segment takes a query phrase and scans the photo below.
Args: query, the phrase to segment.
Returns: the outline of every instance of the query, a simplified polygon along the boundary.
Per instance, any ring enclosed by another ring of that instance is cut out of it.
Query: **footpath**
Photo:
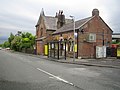
[[[60,60],[57,59],[49,58],[46,56],[37,56],[43,59],[50,60],[57,62],[63,63],[74,64],[80,65],[91,66],[103,67],[114,68],[120,69],[120,59],[113,58],[109,58],[97,59],[77,59],[73,60],[73,58],[67,58],[66,60],[64,59],[58,59]]]
[[[92,66],[101,67],[113,68],[120,69],[120,59],[115,58],[117,57],[112,58],[108,58],[98,59],[77,59],[73,60],[73,58],[66,58],[66,61],[65,59],[61,59],[57,60],[59,59],[49,58],[46,56],[39,55],[29,54],[19,52],[15,52],[11,51],[10,52],[14,53],[27,55],[36,57],[42,59],[49,60],[61,63],[75,64],[80,65]]]

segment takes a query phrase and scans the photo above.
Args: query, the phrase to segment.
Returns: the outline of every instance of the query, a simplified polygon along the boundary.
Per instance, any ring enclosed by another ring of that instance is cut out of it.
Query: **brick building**
[[[73,56],[73,52],[74,48],[77,48],[75,49],[76,57],[89,58],[95,58],[96,56],[96,46],[104,46],[108,47],[111,45],[112,37],[112,33],[113,31],[111,29],[104,21],[99,15],[99,10],[97,9],[93,9],[92,14],[92,16],[76,21],[75,22],[75,47],[74,46],[73,42],[74,42],[73,24],[73,20],[71,19],[66,19],[64,13],[63,15],[63,11],[58,11],[60,12],[55,14],[57,15],[54,17],[49,16],[45,16],[44,11],[42,10],[37,24],[36,27],[36,37],[37,35],[36,44],[37,54],[41,54],[44,55],[45,53],[45,45],[46,45],[51,41],[67,41],[67,42],[66,46],[64,43],[59,45],[62,45],[62,50],[66,49],[66,55],[69,57]]]
[[[112,36],[112,40],[118,42],[120,42],[120,33],[113,33]]]

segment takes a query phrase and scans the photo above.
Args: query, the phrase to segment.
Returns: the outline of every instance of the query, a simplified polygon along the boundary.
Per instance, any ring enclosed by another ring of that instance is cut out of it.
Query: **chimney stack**
[[[92,14],[92,16],[99,16],[99,10],[97,9],[93,9]]]
[[[55,18],[59,17],[58,16],[58,13],[56,12]]]
[[[63,10],[59,10],[58,16],[57,17],[58,19],[57,24],[57,28],[61,28],[65,23],[65,15],[63,14]]]

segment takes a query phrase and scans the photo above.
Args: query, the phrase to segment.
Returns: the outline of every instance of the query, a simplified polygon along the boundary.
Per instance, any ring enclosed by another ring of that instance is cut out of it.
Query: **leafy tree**
[[[22,43],[25,43],[25,45],[22,45],[26,48],[34,47],[33,46],[35,43],[35,36],[34,36],[30,33],[26,32],[28,33],[22,33]]]
[[[19,51],[20,48],[21,36],[15,36],[11,43],[11,48],[16,51]]]
[[[112,44],[120,44],[120,43],[117,39],[116,41],[112,41]]]
[[[11,47],[11,43],[15,36],[11,33],[9,38],[8,39],[9,44],[10,42],[10,49]]]
[[[3,45],[4,48],[6,48],[10,47],[10,43],[7,41],[5,41]]]
[[[120,42],[117,43],[120,45]]]
[[[18,34],[14,35],[11,33],[8,39],[8,42],[5,43],[5,47],[8,46],[12,49],[16,51],[20,51],[24,48],[26,51],[28,47],[29,48],[32,50],[33,50],[33,46],[35,43],[35,36],[32,35],[32,34],[28,32],[23,32],[25,33],[19,32],[21,33],[16,33]],[[6,43],[9,43],[7,46]]]
[[[112,44],[117,44],[116,41],[112,41]]]
[[[4,46],[2,45],[4,44],[0,44],[0,47]]]

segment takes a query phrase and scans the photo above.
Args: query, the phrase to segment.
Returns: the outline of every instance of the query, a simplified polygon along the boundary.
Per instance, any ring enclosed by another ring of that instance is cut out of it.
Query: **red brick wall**
[[[85,25],[83,27],[84,33],[79,32],[78,37],[78,57],[87,58],[94,58],[96,54],[95,47],[98,46],[102,46],[103,44],[103,33],[104,35],[104,42],[105,42],[104,44],[108,46],[110,46],[110,43],[109,45],[108,40],[111,44],[112,38],[112,32],[100,18],[101,17],[96,16]],[[40,54],[44,54],[44,43],[40,43],[40,41],[37,41],[37,53]],[[96,42],[90,43],[91,42],[87,42],[87,38],[89,34],[90,33],[96,33]],[[43,36],[47,36],[45,35],[49,36],[48,35],[53,32],[49,31],[51,32],[48,31],[47,33],[44,23],[44,21],[41,25],[40,23],[39,29],[39,31],[41,27],[43,28],[44,32],[43,31]],[[68,38],[67,39],[71,37],[72,39],[73,37],[73,31],[69,32],[67,32],[62,34],[63,39],[64,38]],[[60,35],[61,36],[60,34],[58,35],[51,36],[51,40],[56,39],[60,40],[59,39]],[[38,37],[40,37],[40,32],[37,33]],[[77,38],[76,39],[77,41]]]
[[[36,27],[36,33],[37,39],[42,38],[40,37],[45,37],[46,35],[46,29],[43,18],[41,17],[40,23],[41,22],[39,25],[39,26]],[[37,51],[36,49],[37,53],[38,54],[43,55],[44,53],[44,41],[40,41],[38,40],[36,41],[36,45]],[[42,29],[42,33],[41,31]]]
[[[103,36],[104,38],[104,44],[105,46],[109,46],[111,45],[107,42],[110,42],[111,44],[112,38],[112,32],[104,23],[100,18],[96,16],[97,17],[95,17],[85,25],[83,29],[84,29],[84,33],[83,34],[79,32],[79,36],[78,34],[79,39],[78,42],[79,40],[78,45],[79,45],[78,48],[79,48],[78,52],[78,56],[84,58],[91,58],[95,57],[96,53],[95,48],[97,46],[103,46]],[[96,33],[96,42],[90,43],[86,41],[86,39],[89,33]]]
[[[97,17],[97,16],[91,20],[88,24],[89,30],[87,30],[91,33],[96,33],[96,37],[97,41],[96,40],[96,45],[101,45],[102,47],[103,43],[103,37],[104,39],[105,45],[111,46],[107,43],[110,42],[111,44],[112,38],[112,32],[100,18],[101,17]]]
[[[43,48],[43,42],[41,41],[37,41],[37,54],[42,55],[43,55],[43,50],[44,46]]]
[[[37,38],[39,38],[45,36],[46,36],[46,29],[43,18],[41,18],[40,22],[42,23],[38,24],[40,25],[36,27],[36,34]],[[41,33],[41,31],[42,31],[42,32]]]
[[[51,36],[50,39],[48,36],[52,33],[54,32],[52,31],[47,31],[45,26],[43,18],[41,17],[40,23],[39,26],[36,27],[36,33],[37,39],[41,38],[42,37],[48,37],[46,40],[40,41],[36,41],[37,53],[38,54],[44,55],[44,44],[48,43],[47,42],[47,40],[51,39]],[[42,32],[41,33],[41,31],[42,31]]]

